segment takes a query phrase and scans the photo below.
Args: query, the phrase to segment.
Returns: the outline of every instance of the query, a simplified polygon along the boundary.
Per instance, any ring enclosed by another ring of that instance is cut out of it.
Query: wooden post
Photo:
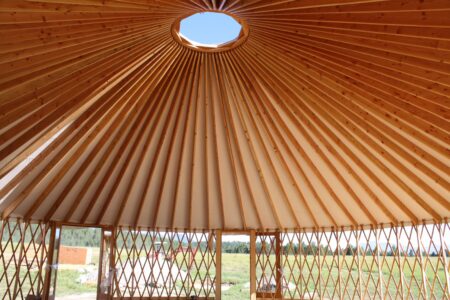
[[[341,237],[344,229],[342,227],[340,232],[338,228],[337,227],[335,234],[337,242],[337,253],[338,275],[338,291],[339,299],[341,300],[343,299],[342,284],[342,269],[341,256],[342,256],[340,243]]]
[[[135,283],[135,268],[137,264],[137,260],[139,259],[136,255],[136,242],[138,233],[134,230],[130,229],[131,231],[131,236],[133,243],[132,241],[131,250],[131,257],[132,265],[131,263],[132,270],[130,275],[131,277],[131,292],[130,296],[133,300],[135,292],[136,288]],[[190,267],[189,270],[190,272]]]
[[[216,246],[215,250],[216,254],[216,266],[215,291],[215,299],[217,300],[221,300],[221,296],[222,274],[222,270],[221,272],[222,266],[222,231],[217,229],[215,233],[216,237]]]
[[[296,234],[298,237],[298,255],[299,265],[302,266],[303,266],[302,262],[303,256],[303,250],[302,239],[304,238],[304,234],[299,230]],[[298,281],[300,294],[300,298],[303,297],[304,292],[303,289],[303,271],[301,268]],[[320,279],[320,273],[319,275],[319,281]],[[319,268],[319,273],[320,271],[320,266]]]
[[[254,230],[251,230],[250,233],[250,300],[256,300],[256,234]]]
[[[428,299],[427,292],[427,280],[426,275],[425,264],[423,260],[421,240],[422,234],[419,235],[419,230],[418,225],[414,225],[413,228],[414,228],[416,232],[416,236],[418,244],[418,250],[419,254],[418,259],[419,257],[420,266],[422,274],[423,298]],[[425,226],[427,225],[423,225],[421,226]],[[422,231],[423,233],[423,229],[422,227]]]
[[[404,299],[404,290],[403,275],[403,271],[401,257],[400,244],[399,227],[397,226],[394,227],[393,223],[391,226],[391,228],[395,228],[396,241],[397,245],[397,250],[395,254],[397,258],[399,270],[400,278],[400,291],[401,299]]]
[[[360,251],[361,253],[360,242],[361,234],[364,229],[363,230],[363,226],[359,226],[361,227],[356,227],[356,241],[357,245],[356,249],[357,253],[358,275],[358,287],[359,295],[360,299],[365,299],[365,295],[363,295],[362,280],[363,279],[361,262]]]
[[[104,275],[104,270],[103,266],[104,262],[104,256],[105,246],[104,248],[105,240],[105,233],[103,228],[101,232],[101,237],[99,253],[99,262],[97,286],[97,300],[102,299],[103,299],[103,292],[101,289],[101,285]]]
[[[50,226],[50,230],[51,230],[51,226],[47,223],[43,224],[44,223],[39,223],[40,228],[41,232],[40,242],[41,246],[39,263],[38,278],[42,278],[42,274],[44,270],[45,266],[44,263],[47,258],[45,257],[44,259],[44,252],[46,255],[46,250],[45,252],[46,246],[46,237]],[[37,292],[40,297],[41,294],[41,281],[43,284],[43,280],[38,280],[38,283]],[[42,231],[42,226],[44,226],[44,228]]]
[[[6,220],[2,219],[0,219],[0,242],[3,241],[3,234],[5,227]],[[0,246],[0,250],[2,249]],[[1,247],[1,243],[0,245]]]
[[[50,241],[47,260],[47,271],[45,275],[43,294],[43,300],[53,300],[55,297],[57,269],[60,242],[61,226],[55,223],[51,223],[51,230]]]
[[[111,228],[102,228],[100,249],[99,262],[98,278],[97,293],[97,299],[109,299],[110,291],[111,289],[110,284],[102,288],[102,284],[106,281],[111,282],[111,259],[112,235],[113,233]]]
[[[445,222],[448,222],[448,220],[444,220],[446,221],[438,223],[435,223],[435,226],[440,226],[438,227],[439,231],[439,237],[441,248],[440,255],[442,255],[442,257],[444,265],[445,281],[446,281],[445,287],[446,291],[444,291],[444,293],[446,292],[449,296],[450,294],[450,279],[447,261],[446,244],[444,238],[444,230],[441,226],[445,226],[444,223]]]
[[[318,258],[318,293],[319,299],[323,300],[322,285],[322,271],[321,271],[323,264],[320,244],[318,231],[316,230],[314,234],[316,235],[316,239],[318,247],[317,251],[314,255],[314,259]],[[300,241],[299,244],[299,248],[302,249],[302,245]],[[302,289],[301,288],[302,293],[301,297],[304,297],[304,293]],[[321,232],[321,236],[323,236],[324,232]],[[327,256],[325,252],[324,257]],[[300,273],[302,273],[302,270],[300,270]],[[324,291],[325,293],[325,288]]]
[[[116,231],[117,233],[116,227],[112,227],[111,232],[111,237],[110,258],[109,269],[110,275],[109,273],[110,279],[110,284],[108,288],[108,298],[106,299],[113,299],[114,293],[114,287],[116,275],[116,262],[115,258],[116,248],[117,247],[116,242]]]
[[[44,300],[49,299],[49,294],[51,277],[52,269],[52,265],[55,240],[55,231],[56,227],[54,223],[50,223],[50,238],[48,251],[47,258],[47,263],[45,267],[46,269],[45,277],[44,279],[43,294],[42,296]]]
[[[280,232],[276,232],[275,235],[275,244],[276,242],[275,251],[276,256],[275,259],[275,265],[276,287],[275,298],[277,299],[281,299],[282,297],[282,279],[281,258],[281,246],[282,248],[281,241]]]
[[[380,238],[381,230],[383,230],[383,227],[381,226],[376,226],[374,230],[376,230],[376,250],[377,248],[376,258],[378,265],[378,286],[381,299],[385,298],[384,297],[383,292],[382,269],[382,265],[380,259]]]
[[[14,284],[13,297],[16,298],[18,297],[18,293],[19,293],[18,289],[20,284],[20,271],[22,263],[22,261],[24,257],[23,253],[24,249],[24,244],[25,232],[27,224],[27,223],[22,222],[21,220],[17,220],[18,227],[21,234],[19,244],[20,242],[19,254],[16,266],[15,274],[14,279],[15,277]]]

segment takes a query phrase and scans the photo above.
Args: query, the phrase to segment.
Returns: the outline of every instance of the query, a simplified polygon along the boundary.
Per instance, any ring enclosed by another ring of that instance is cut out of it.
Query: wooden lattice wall
[[[115,233],[115,249],[114,253],[115,269],[112,291],[114,298],[122,299],[126,297],[161,297],[188,298],[194,296],[201,298],[215,298],[216,256],[216,237],[214,233],[208,232],[178,232],[152,231],[143,229],[135,230],[127,228],[118,228]]]
[[[450,223],[446,219],[444,222],[424,225],[381,226],[348,230],[334,230],[261,233],[251,231],[251,274],[250,294],[256,298],[287,299],[450,299],[449,275],[450,271]],[[201,299],[220,298],[221,231],[199,232],[169,231],[158,231],[140,228],[103,229],[102,264],[99,274],[99,299],[177,298],[188,299],[193,295]],[[32,223],[17,220],[2,220],[0,231],[0,299],[24,299],[30,296],[41,296],[45,300],[47,293],[51,294],[55,279],[48,270],[57,271],[48,267],[56,261],[58,244],[55,240],[56,224]]]
[[[450,295],[449,277],[450,267],[449,261],[450,231],[450,223],[437,223],[428,225],[408,226],[380,226],[372,229],[307,232],[286,232],[269,235],[265,234],[256,234],[256,295],[260,298],[278,299],[281,292],[283,299],[449,299]]]
[[[12,221],[0,220],[0,227],[0,299],[24,299],[29,296],[38,296],[43,294],[44,288],[44,280],[47,269],[47,256],[49,247],[50,233],[50,225],[42,223],[30,223],[17,220]]]

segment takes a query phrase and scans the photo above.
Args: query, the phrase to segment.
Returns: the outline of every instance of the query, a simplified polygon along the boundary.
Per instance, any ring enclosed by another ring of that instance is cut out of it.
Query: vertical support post
[[[170,237],[169,240],[170,245],[169,247],[171,250],[171,254],[173,258],[169,262],[169,267],[171,271],[176,260],[177,253],[178,253],[176,249],[175,250],[174,236],[178,236],[176,234],[172,232]],[[176,278],[175,280],[171,274],[169,281],[168,279],[168,281],[170,294],[171,294],[176,282]],[[152,233],[154,234],[152,238],[152,243],[154,246],[156,239],[156,233]],[[157,264],[157,259],[153,258],[152,261],[152,266],[158,265]],[[155,290],[153,287],[150,294],[152,295]],[[153,273],[153,267],[151,271],[152,276],[154,276]]]
[[[222,266],[222,231],[220,230],[216,230],[215,234],[216,238],[216,245],[215,249],[216,257],[216,265],[215,270],[216,268],[215,287],[215,299],[217,300],[221,300],[221,296],[222,274],[222,270],[221,272]]]
[[[356,228],[356,241],[357,245],[356,249],[357,253],[356,254],[358,266],[358,280],[359,298],[361,299],[365,299],[365,295],[363,295],[362,282],[362,270],[360,254],[361,250],[360,245],[360,241],[361,235],[363,228],[363,226],[361,226]]]
[[[188,233],[188,243],[186,252],[188,264],[187,268],[187,272],[188,274],[186,279],[187,291],[189,292],[188,295],[189,296],[191,292],[191,286],[190,281],[192,277],[191,276],[191,251],[192,247],[191,246],[192,240],[193,238],[191,233]]]
[[[40,254],[38,276],[38,284],[37,291],[38,295],[41,295],[41,281],[43,284],[43,280],[41,280],[43,271],[45,266],[44,265],[44,261],[48,258],[44,257],[44,252],[46,255],[46,236],[48,232],[49,228],[49,224],[47,223],[39,223],[40,228],[41,232],[41,236],[39,241],[41,245],[39,246],[41,247]]]
[[[47,260],[47,271],[45,277],[43,295],[43,300],[53,300],[55,297],[57,271],[57,269],[59,254],[61,228],[61,226],[55,223],[51,223],[51,232],[49,250]]]
[[[6,251],[6,249],[3,249],[3,233],[5,229],[6,221],[7,220],[1,219],[0,220],[0,259],[0,265],[3,269],[7,269],[6,268],[4,264],[4,251]],[[6,272],[6,270],[2,270],[5,272]]]
[[[14,298],[18,298],[18,290],[20,283],[20,273],[22,262],[24,255],[23,256],[24,246],[25,233],[26,227],[26,223],[24,223],[20,220],[17,220],[19,230],[21,234],[19,244],[20,242],[19,254],[17,262],[16,267],[14,278],[14,285],[13,296]]]
[[[103,293],[101,286],[102,286],[102,282],[104,278],[104,263],[105,239],[105,231],[102,227],[101,235],[101,239],[99,253],[99,265],[98,272],[97,295],[96,299],[98,300],[102,299]]]
[[[3,219],[0,219],[0,265],[3,269],[3,272],[7,273],[7,269],[5,265],[4,254],[4,253],[6,250],[6,245],[4,250],[3,246],[4,248],[3,241],[3,232],[4,232],[7,220]],[[0,275],[1,276],[2,276],[1,272]]]
[[[111,264],[111,250],[112,244],[111,242],[113,233],[111,228],[102,228],[100,249],[99,262],[98,278],[97,293],[97,300],[104,300],[109,299],[110,292],[111,288],[111,277],[112,275],[110,266]]]
[[[425,266],[423,259],[422,253],[421,236],[422,234],[419,235],[419,229],[417,225],[414,225],[414,228],[416,232],[417,242],[418,240],[418,246],[419,258],[420,266],[422,273],[422,279],[423,291],[424,295],[423,295],[425,299],[429,299],[427,297],[427,287],[426,285],[427,281],[426,277]],[[424,226],[426,225],[421,225]]]
[[[341,300],[343,299],[342,286],[342,270],[341,261],[340,259],[342,254],[341,251],[340,241],[342,234],[342,230],[340,233],[338,228],[336,231],[337,247],[338,256],[337,254],[338,269],[338,291],[339,299]],[[343,228],[340,229],[343,230]]]
[[[112,227],[111,230],[111,239],[110,256],[109,273],[110,271],[109,277],[110,275],[110,285],[108,288],[108,295],[107,299],[113,299],[114,295],[114,285],[116,282],[116,272],[117,274],[116,267],[116,263],[115,256],[117,245],[116,243],[117,233],[116,227]]]
[[[395,254],[397,257],[400,274],[400,291],[401,299],[404,299],[404,291],[403,274],[403,270],[401,262],[401,257],[400,244],[400,237],[398,231],[399,231],[399,227],[398,226],[394,227],[392,225],[392,228],[395,228],[396,240],[397,246],[397,250]]]
[[[377,254],[376,252],[378,268],[378,273],[379,279],[378,277],[378,282],[380,297],[382,299],[384,299],[383,291],[382,270],[382,266],[380,263],[380,232],[382,229],[382,227],[380,226],[376,226],[374,230],[376,231],[376,236]]]
[[[132,261],[131,265],[132,269],[130,274],[131,278],[131,289],[130,294],[131,298],[133,298],[135,293],[135,273],[134,275],[136,264],[137,264],[136,251],[136,245],[137,233],[134,229],[130,228],[129,229],[131,232],[132,243],[131,248],[131,261]]]
[[[299,260],[299,265],[302,266],[303,266],[302,262],[303,256],[303,245],[302,240],[304,236],[304,231],[303,234],[299,231],[295,234],[298,235],[298,242]],[[303,274],[302,269],[300,269],[299,280],[300,287],[299,289],[300,293],[300,297],[303,297],[304,292],[303,289]],[[320,275],[319,278],[320,280]]]
[[[322,252],[321,250],[319,237],[318,230],[315,231],[315,232],[317,244],[318,248],[316,253],[313,255],[315,256],[314,259],[318,258],[318,293],[319,299],[323,300],[322,285],[322,265],[323,267],[322,260]],[[324,232],[322,230],[321,235],[322,238],[324,233]],[[300,243],[299,242],[299,247],[302,248],[302,244]],[[326,257],[326,253],[325,252],[324,257]]]
[[[3,234],[6,221],[7,220],[1,219],[0,220],[0,242],[4,241],[3,240]],[[1,245],[0,246],[0,250],[2,250]]]
[[[276,279],[276,291],[275,295],[276,299],[281,299],[282,297],[282,278],[281,257],[282,249],[281,237],[280,232],[276,232],[275,235],[275,241],[276,245],[275,250],[276,250],[275,267],[276,275],[275,273]]]
[[[440,223],[439,223],[438,231],[439,229],[439,235],[441,247],[441,253],[444,264],[444,270],[446,282],[446,286],[445,286],[447,294],[450,298],[450,284],[449,269],[450,265],[448,264],[446,251],[450,249],[446,249],[446,245],[444,237],[444,235],[442,227],[444,223],[444,222],[448,222],[448,219]],[[437,225],[435,222],[435,226]]]
[[[253,229],[250,232],[250,300],[256,300],[256,233]]]

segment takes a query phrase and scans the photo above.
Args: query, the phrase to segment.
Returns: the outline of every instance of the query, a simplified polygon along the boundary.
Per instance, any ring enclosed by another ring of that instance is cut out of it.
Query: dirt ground
[[[75,295],[65,296],[59,296],[54,300],[95,300],[96,298],[96,294],[94,293],[86,293],[84,294]]]

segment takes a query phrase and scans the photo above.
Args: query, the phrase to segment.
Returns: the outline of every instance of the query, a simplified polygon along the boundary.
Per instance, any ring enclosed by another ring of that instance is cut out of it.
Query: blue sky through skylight
[[[190,16],[184,19],[180,22],[180,32],[183,37],[196,44],[214,46],[226,43],[237,38],[241,29],[241,25],[233,18],[223,13],[207,12],[202,13],[198,13]]]

